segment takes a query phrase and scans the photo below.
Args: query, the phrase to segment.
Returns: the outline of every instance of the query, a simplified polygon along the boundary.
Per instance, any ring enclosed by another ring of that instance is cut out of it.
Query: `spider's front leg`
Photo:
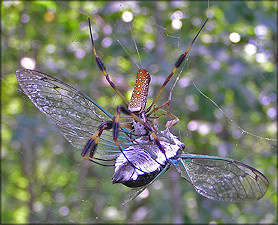
[[[104,64],[101,60],[97,54],[95,47],[95,46],[92,33],[91,26],[90,18],[88,18],[89,26],[90,36],[92,44],[93,52],[96,62],[100,70],[104,75],[106,78],[106,79],[110,85],[115,91],[122,99],[127,105],[128,103],[128,102],[125,98],[118,90],[114,83],[111,80],[108,73],[107,74],[106,68]]]

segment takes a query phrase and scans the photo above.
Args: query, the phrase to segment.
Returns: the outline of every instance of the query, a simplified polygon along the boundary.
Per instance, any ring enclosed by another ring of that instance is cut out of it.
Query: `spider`
[[[100,70],[103,74],[110,85],[126,104],[128,109],[121,105],[117,106],[117,113],[113,120],[102,122],[92,137],[85,146],[81,154],[86,159],[92,161],[97,158],[94,157],[94,153],[97,147],[101,135],[104,130],[113,130],[113,140],[123,154],[133,172],[131,176],[134,176],[134,172],[139,171],[144,173],[140,176],[135,176],[137,178],[130,183],[130,176],[122,176],[121,172],[128,171],[125,165],[116,173],[112,179],[114,183],[122,183],[130,187],[137,187],[142,186],[149,182],[154,178],[150,175],[148,180],[145,177],[148,173],[134,165],[134,161],[123,152],[123,149],[118,142],[119,128],[125,127],[134,131],[133,134],[137,137],[146,137],[150,139],[149,141],[154,141],[158,148],[163,153],[166,162],[169,158],[165,149],[161,143],[162,137],[158,135],[157,122],[152,122],[149,118],[154,113],[163,106],[168,105],[167,114],[174,119],[166,123],[165,128],[168,129],[177,124],[179,120],[177,117],[170,113],[169,108],[171,100],[171,94],[168,100],[160,106],[154,107],[156,102],[164,88],[185,59],[193,44],[208,21],[208,17],[205,21],[194,38],[190,45],[184,53],[180,55],[174,65],[175,65],[171,72],[165,80],[156,96],[150,106],[146,109],[147,98],[148,94],[149,84],[151,80],[151,76],[146,69],[142,68],[138,71],[135,84],[130,101],[128,102],[111,80],[106,70],[106,67],[97,54],[92,34],[90,17],[88,19],[90,35],[95,60]],[[133,119],[133,121],[129,123],[119,123],[120,113],[124,113]],[[160,162],[157,162],[158,166],[164,165]],[[142,179],[146,181],[142,183]],[[144,150],[150,153],[150,151]],[[87,155],[89,152],[89,158]]]

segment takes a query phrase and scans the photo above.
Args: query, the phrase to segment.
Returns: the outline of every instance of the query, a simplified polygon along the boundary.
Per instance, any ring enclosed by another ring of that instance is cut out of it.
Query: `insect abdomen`
[[[112,179],[112,182],[115,183],[121,183],[126,186],[132,188],[145,186],[145,185],[150,183],[159,173],[164,166],[166,165],[162,166],[155,171],[150,173],[145,173],[141,175],[138,175],[136,179],[132,179],[132,177],[136,172],[135,170],[130,163],[127,163],[115,173]]]

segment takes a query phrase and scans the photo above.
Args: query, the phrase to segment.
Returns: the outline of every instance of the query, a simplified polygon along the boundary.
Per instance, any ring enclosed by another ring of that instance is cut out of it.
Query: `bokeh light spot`
[[[33,207],[32,207],[35,212],[39,212],[43,210],[44,208],[44,204],[43,206],[42,202],[38,201],[39,202],[35,202],[33,205]]]
[[[35,59],[27,57],[23,57],[21,60],[21,66],[26,69],[30,69],[33,70],[35,68],[36,64],[36,63]]]
[[[59,211],[60,215],[63,216],[67,216],[69,213],[69,208],[65,206],[64,206],[60,208]]]
[[[194,131],[198,129],[198,122],[194,120],[193,120],[189,122],[187,127],[189,127],[187,128],[191,131]]]
[[[137,197],[143,199],[148,197],[149,195],[149,190],[147,188]]]
[[[260,98],[260,102],[264,105],[269,105],[270,104],[270,100],[267,96],[263,96]]]
[[[171,20],[179,20],[185,17],[184,16],[184,15],[182,11],[178,10],[179,11],[175,11],[171,16]]]
[[[106,48],[109,47],[112,43],[112,39],[109,37],[105,37],[102,41],[102,46]]]
[[[110,25],[105,25],[103,29],[103,33],[106,35],[110,35],[112,33],[112,29]]]
[[[56,46],[52,44],[50,44],[46,46],[46,49],[48,53],[54,53],[56,50]]]
[[[114,219],[116,219],[118,217],[119,213],[116,207],[113,206],[109,206],[109,208],[108,206],[104,212],[105,217],[106,217],[113,220]]]
[[[260,63],[264,63],[267,62],[267,58],[265,54],[263,53],[259,53],[257,54],[256,55],[256,61]]]
[[[248,55],[252,55],[256,53],[257,51],[257,47],[255,45],[251,44],[247,44],[246,46],[245,44],[244,50]]]
[[[198,129],[199,133],[203,135],[205,135],[209,133],[210,129],[209,125],[207,124],[201,124]]]
[[[28,22],[30,18],[28,14],[23,14],[22,13],[21,18],[22,23],[27,23]]]
[[[122,16],[122,20],[125,22],[131,22],[133,19],[133,15],[130,11],[126,11],[124,12],[123,12]]]
[[[201,40],[205,43],[211,43],[212,41],[212,36],[208,34],[205,34],[201,36]]]
[[[55,18],[55,14],[51,12],[46,12],[44,15],[44,19],[48,22],[52,22]]]
[[[258,37],[258,38],[262,39],[266,36],[267,32],[267,28],[265,26],[261,25],[257,26],[254,28],[254,30],[255,32]]]
[[[239,42],[241,38],[239,34],[234,32],[230,34],[229,37],[230,41],[234,43],[238,43]]]
[[[172,22],[172,28],[176,30],[177,30],[181,29],[182,25],[182,24],[181,20],[177,19],[174,19]]]
[[[82,49],[78,49],[75,54],[77,58],[84,58],[86,54],[86,52]]]
[[[155,47],[155,43],[151,40],[147,40],[144,46],[145,46],[145,48],[149,49],[147,50],[151,50]]]
[[[276,109],[272,108],[269,108],[267,111],[267,113],[268,117],[273,118],[275,118],[277,114]]]
[[[145,208],[144,206],[139,208],[134,212],[133,216],[132,216],[135,221],[140,221],[144,219],[147,215],[149,211],[146,207]]]
[[[179,86],[181,87],[185,87],[189,86],[190,82],[190,78],[186,77],[187,78],[183,78],[179,80]]]

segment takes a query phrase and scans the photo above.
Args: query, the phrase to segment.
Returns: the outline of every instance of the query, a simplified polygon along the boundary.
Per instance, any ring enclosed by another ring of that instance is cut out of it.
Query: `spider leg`
[[[108,158],[108,160],[96,158],[95,159],[94,154],[96,149],[101,135],[104,130],[108,130],[113,128],[113,133],[115,133],[114,128],[115,130],[115,116],[113,120],[114,121],[106,121],[101,124],[93,135],[91,139],[89,139],[82,152],[81,155],[83,157],[87,160],[91,161],[100,165],[107,166],[106,164],[103,164],[95,161],[95,160],[110,161]],[[114,138],[115,143],[124,156],[127,160],[134,168],[143,172],[145,172],[133,165],[125,154],[122,148],[119,144],[117,138],[116,139]],[[130,126],[128,124],[124,124],[123,127],[128,126]],[[117,128],[118,130],[117,135],[119,131],[119,122]],[[87,155],[88,151],[89,153],[89,158]],[[111,166],[115,166],[113,165],[108,165]],[[121,124],[120,125],[122,128]]]
[[[89,157],[92,158],[93,158],[94,152],[98,144],[98,142],[103,131],[105,130],[112,129],[113,125],[113,121],[106,121],[101,124],[93,135],[91,139],[89,139],[87,143],[83,149],[81,156],[87,159],[90,159],[86,156],[87,152],[89,152]]]
[[[160,89],[157,95],[150,106],[149,107],[146,111],[147,112],[149,112],[154,105],[157,100],[159,97],[164,88],[176,71],[180,66],[185,59],[193,44],[201,31],[207,22],[208,20],[208,18],[207,18],[198,32],[191,43],[187,50],[182,54],[180,56],[176,62],[175,61],[175,66],[170,74],[166,79]]]
[[[115,118],[115,122],[113,125],[113,138],[116,144],[118,144],[117,140],[119,131],[119,123],[120,113],[122,112],[125,114],[130,116],[135,120],[143,125],[151,134],[158,147],[162,152],[165,156],[165,151],[162,146],[159,140],[157,135],[155,134],[154,130],[150,125],[149,123],[145,122],[139,117],[134,113],[125,108],[121,105],[120,104],[117,108],[117,114]]]
[[[172,120],[168,121],[167,122],[165,126],[166,129],[172,128],[171,127],[176,125],[179,121],[179,118],[170,112],[170,103],[172,100],[172,92],[170,92],[168,101],[166,102],[168,107],[167,108],[167,115],[172,118],[173,118]]]
[[[106,78],[106,79],[110,85],[115,91],[122,99],[127,105],[129,104],[127,100],[125,98],[119,91],[116,87],[114,83],[111,81],[109,76],[106,70],[106,68],[104,64],[98,56],[96,52],[96,51],[93,39],[91,27],[91,22],[89,16],[88,18],[89,26],[90,36],[92,44],[93,52],[96,62],[100,70],[104,75]]]
[[[114,121],[105,121],[98,127],[97,131],[93,134],[92,138],[88,140],[88,141],[83,149],[83,150],[81,154],[83,157],[87,159],[87,154],[89,151],[89,158],[94,158],[93,156],[96,149],[101,135],[104,130],[108,130],[113,128]],[[126,127],[130,128],[132,124],[130,123],[123,123],[125,124],[120,124],[121,127]],[[121,148],[120,149],[121,151]]]
[[[103,166],[114,166],[114,164],[109,164],[111,165],[101,163],[94,160],[101,160],[93,156],[99,140],[101,135],[104,130],[111,129],[112,127],[113,122],[111,121],[107,121],[105,122],[104,122],[99,126],[97,130],[94,134],[91,139],[89,139],[82,151],[81,156],[87,160]],[[86,155],[88,151],[89,153],[89,157]],[[107,160],[101,159],[103,161],[109,161],[111,160]]]
[[[147,117],[153,113],[154,113],[155,116],[155,112],[166,105],[167,105],[167,115],[172,118],[174,119],[167,121],[166,125],[165,126],[166,129],[168,129],[174,126],[179,122],[179,118],[170,112],[170,104],[172,100],[172,92],[170,92],[169,97],[169,99],[161,105],[157,107],[154,107],[152,111],[147,114]],[[159,114],[158,118],[160,116]],[[163,115],[165,115],[164,113]]]

